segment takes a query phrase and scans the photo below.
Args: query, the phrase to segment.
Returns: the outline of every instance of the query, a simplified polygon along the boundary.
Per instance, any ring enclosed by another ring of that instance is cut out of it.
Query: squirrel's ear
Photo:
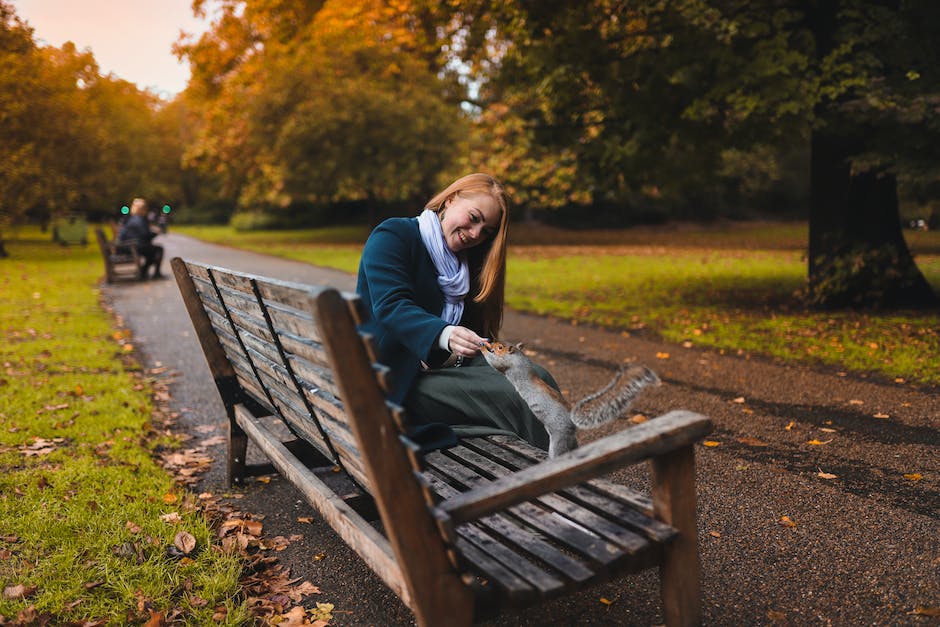
[[[514,345],[516,349],[520,350],[521,352],[524,348],[524,344],[521,342],[519,342]]]

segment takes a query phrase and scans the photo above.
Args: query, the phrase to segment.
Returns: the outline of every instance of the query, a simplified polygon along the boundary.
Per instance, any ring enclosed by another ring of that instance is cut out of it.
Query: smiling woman
[[[548,445],[547,433],[507,379],[488,366],[480,354],[480,345],[498,335],[502,320],[509,203],[504,187],[490,175],[475,173],[458,179],[432,198],[418,217],[387,219],[372,232],[364,247],[359,268],[357,290],[372,315],[366,329],[375,337],[379,361],[391,367],[393,384],[388,396],[407,407],[414,437],[434,446],[454,441],[454,436],[514,432],[542,449]],[[552,387],[558,387],[548,373],[539,369],[539,375]]]

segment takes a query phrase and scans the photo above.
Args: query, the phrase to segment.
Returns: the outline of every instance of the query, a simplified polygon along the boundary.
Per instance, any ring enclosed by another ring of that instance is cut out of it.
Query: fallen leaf
[[[795,522],[787,516],[781,516],[777,523],[779,525],[790,528],[796,527],[797,523]]]
[[[317,620],[328,621],[332,620],[332,612],[334,608],[334,604],[330,603],[324,603],[316,602],[316,608],[310,610],[310,615],[313,620]]]
[[[184,531],[179,531],[174,538],[174,546],[181,551],[184,555],[188,555],[196,547],[196,540],[194,536]]]
[[[886,419],[890,418],[890,415],[885,413],[877,413],[872,417],[880,419]]]
[[[720,538],[721,537],[721,533],[716,531],[710,531],[709,534],[710,535],[716,538]]]
[[[837,478],[837,475],[820,471],[819,471],[817,475],[819,477],[825,479],[832,479]]]
[[[738,397],[732,400],[733,403],[745,403],[745,397],[741,396],[742,397]]]
[[[720,442],[708,440],[704,440],[702,444],[707,447],[716,447],[720,445]]]
[[[262,476],[258,476],[255,481],[266,484],[270,483],[271,479],[271,477],[266,475]]]
[[[163,502],[166,504],[172,504],[177,502],[178,498],[176,494],[171,493],[167,493],[163,495]]]
[[[665,360],[670,358],[670,354],[667,352],[657,352],[656,354],[656,358],[659,359]]]
[[[312,524],[314,518],[310,517],[298,517],[296,522],[308,524]]]
[[[922,479],[923,477],[921,474],[917,473],[907,473],[903,475],[904,478],[911,481],[918,481]]]
[[[303,581],[303,582],[291,588],[287,595],[294,601],[299,602],[305,597],[314,594],[320,594],[320,589],[308,581]]]
[[[853,399],[848,401],[848,403],[851,405],[862,405],[863,403],[863,401],[861,400]]]
[[[138,525],[131,521],[127,521],[125,526],[131,533],[136,534],[141,532],[142,528]]]
[[[838,431],[835,429],[823,427],[819,430],[825,433],[835,433]]]
[[[812,445],[823,445],[832,442],[832,440],[821,441],[816,439],[808,440],[807,444]]]
[[[785,430],[789,431],[792,430],[793,426],[795,425],[795,421],[791,421],[785,426]]]
[[[641,414],[635,414],[630,418],[630,422],[634,424],[640,424],[647,421],[649,419],[645,415]]]
[[[177,524],[183,521],[178,512],[171,512],[169,513],[160,515],[160,519],[164,522],[170,524]]]
[[[17,584],[15,585],[8,586],[3,589],[3,598],[9,600],[18,600],[27,598],[36,592],[38,586],[28,586],[21,584]]]
[[[289,612],[278,615],[276,624],[280,627],[299,627],[310,624],[307,618],[306,610],[301,606],[295,606]]]
[[[910,614],[916,615],[929,616],[937,617],[940,616],[940,606],[917,606]]]
[[[769,445],[755,438],[747,437],[737,438],[737,442],[744,444],[748,446],[759,447],[765,447]]]
[[[601,603],[605,605],[610,606],[615,602],[604,597],[599,598],[600,603]]]

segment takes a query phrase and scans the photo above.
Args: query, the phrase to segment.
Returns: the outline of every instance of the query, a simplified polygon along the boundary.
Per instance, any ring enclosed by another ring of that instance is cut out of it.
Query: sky
[[[171,98],[184,89],[190,75],[188,63],[178,61],[171,49],[182,31],[192,34],[202,33],[209,25],[193,16],[190,0],[11,0],[16,14],[34,29],[34,39],[39,43],[58,47],[71,40],[79,50],[91,48],[102,74],[110,73],[136,84],[142,89],[149,89],[166,98]]]

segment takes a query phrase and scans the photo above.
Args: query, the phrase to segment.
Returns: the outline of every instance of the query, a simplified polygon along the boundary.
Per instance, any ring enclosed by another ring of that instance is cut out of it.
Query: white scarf
[[[464,298],[469,290],[469,270],[465,260],[458,259],[446,244],[438,214],[426,208],[418,217],[418,222],[422,241],[434,264],[438,275],[437,280],[445,298],[445,304],[440,317],[453,326],[458,324],[462,316],[464,307]]]

